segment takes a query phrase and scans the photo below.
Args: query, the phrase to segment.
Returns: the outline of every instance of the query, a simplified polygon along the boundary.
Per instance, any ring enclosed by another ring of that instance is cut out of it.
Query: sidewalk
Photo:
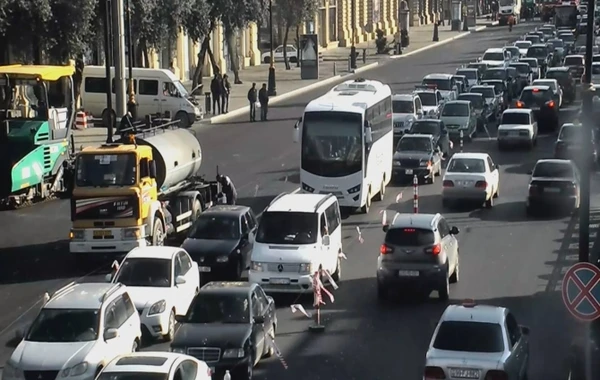
[[[409,34],[410,40],[409,46],[403,50],[402,55],[392,55],[376,54],[375,41],[364,42],[356,45],[356,49],[359,54],[357,61],[357,69],[352,71],[348,70],[349,47],[336,48],[323,51],[323,61],[319,63],[319,79],[309,80],[300,80],[300,69],[295,64],[291,64],[291,69],[286,71],[284,63],[275,63],[277,96],[271,98],[270,104],[274,104],[306,91],[338,81],[342,76],[367,70],[390,59],[398,58],[415,53],[424,49],[433,48],[450,41],[465,36],[469,32],[451,31],[448,25],[439,27],[439,42],[433,42],[433,24],[416,27],[412,27]],[[213,115],[207,114],[201,123],[221,123],[247,112],[247,92],[253,82],[259,87],[263,83],[267,83],[269,65],[263,64],[258,66],[253,66],[240,71],[240,78],[243,84],[236,85],[232,83],[229,107],[229,113],[224,115]],[[106,139],[106,128],[90,128],[85,130],[74,132],[76,149],[85,146],[103,143]],[[480,30],[492,24],[484,19],[477,19],[477,27],[471,30]],[[203,84],[206,88],[210,86],[210,78],[204,78]],[[204,96],[198,96],[199,103],[204,109]],[[183,85],[190,90],[192,82],[188,82]],[[387,36],[388,42],[393,41],[394,36]],[[362,58],[364,48],[366,52],[364,63]]]

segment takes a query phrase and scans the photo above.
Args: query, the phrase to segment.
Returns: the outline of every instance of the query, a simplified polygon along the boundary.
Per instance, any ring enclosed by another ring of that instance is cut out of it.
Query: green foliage
[[[191,39],[196,42],[199,42],[208,35],[213,27],[213,23],[211,23],[211,16],[210,18],[211,7],[206,0],[194,0],[190,11],[184,19],[182,24],[183,28]]]
[[[284,27],[289,28],[300,24],[313,18],[315,13],[318,10],[319,4],[318,0],[275,0],[277,14],[280,22]]]
[[[15,53],[29,59],[33,56],[32,47],[35,41],[39,47],[40,41],[40,37],[45,35],[45,30],[46,24],[52,19],[52,10],[49,0],[9,0],[3,10],[7,16],[5,23],[6,30],[5,35],[6,40],[11,44]]]
[[[64,64],[69,59],[84,53],[87,46],[93,35],[91,26],[96,6],[96,0],[50,0],[50,4],[52,12],[52,18],[46,24],[45,46],[48,54],[55,63],[60,64]]]
[[[232,30],[239,29],[246,27],[249,22],[256,22],[262,19],[265,13],[268,12],[268,0],[209,0],[209,4],[211,7],[211,13],[210,11],[211,20],[220,20],[226,29]]]

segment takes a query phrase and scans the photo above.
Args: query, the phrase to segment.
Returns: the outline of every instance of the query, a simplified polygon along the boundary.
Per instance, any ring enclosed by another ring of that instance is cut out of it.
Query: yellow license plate
[[[93,236],[96,238],[100,238],[107,237],[111,236],[111,231],[105,230],[95,230]]]

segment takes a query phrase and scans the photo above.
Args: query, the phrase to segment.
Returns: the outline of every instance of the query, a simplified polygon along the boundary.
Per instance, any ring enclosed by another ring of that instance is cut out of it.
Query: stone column
[[[358,11],[357,30],[360,37],[360,42],[366,41],[370,40],[370,36],[365,29],[365,25],[370,22],[368,14],[369,12],[369,0],[356,0],[360,5]]]
[[[189,60],[189,56],[188,43],[187,44],[188,37],[182,30],[178,35],[176,45],[176,65],[179,70],[179,80],[186,81],[190,79],[189,66],[188,62]]]
[[[390,23],[390,33],[393,34],[397,33],[399,29],[398,28],[398,19],[399,5],[399,1],[397,0],[389,0],[388,3],[389,6],[387,10],[388,10],[388,14],[387,16]]]
[[[424,25],[426,17],[425,16],[425,4],[426,0],[419,0],[417,1],[418,9],[419,25]]]
[[[322,26],[321,35],[323,36],[321,39],[321,45],[323,48],[327,48],[329,43],[330,38],[330,34],[329,17],[330,17],[329,10],[329,3],[327,0],[325,3],[325,9],[320,13],[323,17],[322,22]]]
[[[261,53],[258,47],[259,42],[258,41],[258,28],[256,23],[250,23],[248,26],[248,46],[247,48],[249,53],[250,61],[250,66],[257,66],[261,64]]]

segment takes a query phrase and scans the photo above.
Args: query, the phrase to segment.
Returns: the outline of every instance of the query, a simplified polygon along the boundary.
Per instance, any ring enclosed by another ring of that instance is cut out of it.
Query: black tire
[[[446,301],[449,299],[450,291],[450,280],[447,274],[445,277],[445,285],[442,285],[438,290],[439,299],[442,301]]]
[[[339,283],[342,279],[341,258],[338,258],[337,263],[336,269],[334,273],[332,275],[333,280],[337,283]]]
[[[454,271],[450,277],[448,281],[452,284],[458,283],[460,278],[460,255],[457,255],[457,263]]]
[[[491,194],[490,199],[486,200],[484,206],[485,204],[485,208],[492,209],[494,205],[494,196],[492,195]]]
[[[254,354],[250,354],[250,358],[248,361],[247,365],[243,367],[238,367],[234,369],[232,374],[232,378],[238,380],[238,379],[243,380],[252,380],[253,376],[254,358]]]
[[[102,123],[102,124],[104,127],[108,127],[109,125],[108,117],[109,115],[109,111],[108,109],[104,109],[101,115]],[[116,124],[116,114],[114,110],[111,110],[113,126],[117,125]]]
[[[385,197],[385,180],[382,179],[380,190],[375,196],[374,199],[376,201],[383,201]]]
[[[371,195],[371,190],[369,186],[367,198],[365,204],[365,205],[360,208],[360,212],[363,214],[368,214],[368,213],[370,209],[372,200]]]
[[[263,358],[268,358],[273,356],[275,352],[274,347],[273,349],[272,345],[268,345],[268,346],[267,350],[263,356]],[[273,337],[275,336],[275,325],[272,325]],[[264,339],[268,339],[270,338],[266,338]]]
[[[270,64],[270,57],[268,56],[263,59],[263,63],[268,64]]]
[[[195,199],[193,204],[192,211],[192,221],[196,221],[202,212],[202,205],[199,199]]]
[[[173,340],[175,333],[176,320],[175,319],[175,310],[171,310],[171,312],[169,316],[169,325],[167,333],[163,335],[163,339],[164,341],[169,342]]]
[[[234,268],[232,268],[232,276],[231,276],[233,281],[240,281],[242,276],[243,270],[243,266],[242,259],[241,257],[235,261]]]
[[[191,124],[187,113],[183,111],[178,111],[180,112],[177,112],[173,120],[174,121],[178,121],[178,124],[179,128],[187,128],[191,127]]]

